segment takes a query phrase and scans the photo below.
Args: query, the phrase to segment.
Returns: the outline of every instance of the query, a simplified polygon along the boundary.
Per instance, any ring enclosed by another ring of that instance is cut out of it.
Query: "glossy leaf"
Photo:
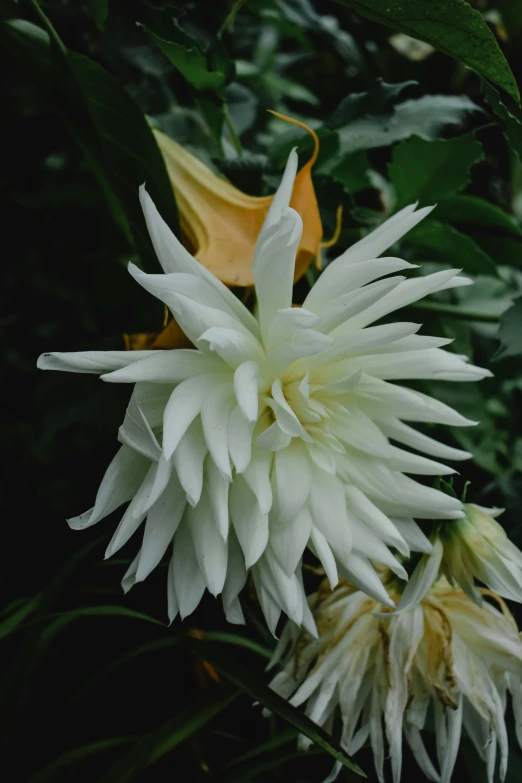
[[[277,694],[255,675],[236,661],[219,646],[204,639],[199,639],[192,637],[187,637],[186,642],[195,652],[214,666],[218,672],[232,684],[237,687],[284,720],[291,724],[301,733],[309,738],[344,766],[365,777],[365,775],[355,762],[353,762],[338,743],[305,715]]]
[[[516,102],[520,104],[520,94],[511,70],[499,46],[481,14],[464,0],[385,0],[335,0],[339,3],[372,20],[430,44],[440,51],[462,62],[493,83],[507,92]]]
[[[488,103],[496,114],[503,121],[505,135],[512,149],[517,153],[518,157],[522,160],[522,112],[519,107],[513,106],[509,108],[501,97],[498,91],[490,84],[483,80],[482,87],[484,95]]]
[[[448,140],[443,139],[427,141],[415,135],[394,148],[388,174],[396,191],[397,209],[418,200],[421,206],[432,204],[461,190],[469,183],[471,166],[483,159],[482,144],[471,134],[467,134]]]
[[[344,154],[358,150],[384,147],[415,135],[428,140],[436,138],[446,126],[460,124],[467,114],[479,109],[467,96],[443,95],[425,95],[420,98],[408,100],[396,105],[391,114],[384,116],[368,116],[357,119],[338,130],[340,153]]]
[[[365,116],[378,116],[389,113],[400,94],[409,87],[416,86],[417,82],[412,80],[394,84],[389,84],[379,79],[374,86],[365,92],[350,94],[344,98],[326,123],[327,128],[334,130]]]
[[[452,227],[433,220],[424,220],[407,235],[407,242],[422,248],[428,252],[424,257],[446,261],[453,266],[475,274],[496,274],[496,267],[490,258],[474,240]]]
[[[512,216],[499,207],[483,199],[467,195],[456,195],[444,199],[439,202],[433,215],[439,221],[467,225],[473,230],[479,230],[485,228],[499,229],[509,234],[522,237],[522,231]]]

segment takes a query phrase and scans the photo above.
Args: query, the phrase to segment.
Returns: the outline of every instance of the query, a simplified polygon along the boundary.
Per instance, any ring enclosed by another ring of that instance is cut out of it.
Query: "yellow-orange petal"
[[[261,197],[249,196],[212,171],[202,162],[162,132],[154,131],[156,139],[162,153],[176,197],[184,242],[199,261],[217,277],[228,285],[245,287],[253,285],[252,265],[256,241],[273,196]],[[275,115],[309,130],[316,142],[314,154],[297,175],[290,204],[303,218],[303,234],[297,255],[295,280],[302,276],[315,256],[320,253],[319,243],[322,236],[322,230],[317,201],[311,177],[311,169],[318,150],[318,141],[314,132],[302,123],[280,115]]]
[[[123,335],[126,350],[176,349],[193,347],[193,345],[177,323],[173,318],[161,332],[126,334]]]

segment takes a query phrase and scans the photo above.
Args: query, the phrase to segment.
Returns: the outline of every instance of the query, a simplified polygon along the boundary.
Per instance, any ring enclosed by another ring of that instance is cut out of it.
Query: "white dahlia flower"
[[[104,381],[136,384],[119,436],[122,447],[107,470],[92,510],[68,521],[75,530],[94,524],[124,503],[131,501],[106,552],[109,557],[122,547],[146,519],[141,548],[123,581],[125,589],[146,578],[170,547],[172,553],[168,579],[169,615],[185,617],[197,607],[206,588],[215,596],[222,594],[227,617],[234,623],[243,620],[238,596],[250,571],[270,629],[274,630],[282,610],[298,624],[314,629],[302,586],[301,560],[307,547],[320,559],[333,588],[341,574],[379,601],[390,603],[370,561],[386,564],[401,577],[406,573],[387,547],[393,547],[403,554],[427,544],[413,518],[453,519],[462,515],[460,502],[405,475],[452,473],[451,469],[389,441],[444,459],[462,459],[471,455],[437,442],[412,428],[408,422],[432,422],[461,426],[473,423],[437,400],[389,381],[408,379],[477,380],[489,373],[468,364],[466,358],[440,349],[449,340],[418,335],[418,323],[373,323],[430,293],[469,283],[454,269],[408,280],[396,274],[414,266],[396,257],[378,258],[431,210],[406,207],[331,263],[299,308],[292,308],[294,261],[302,230],[301,217],[288,207],[297,168],[297,155],[292,153],[258,239],[253,267],[257,305],[257,318],[220,281],[194,259],[167,227],[143,187],[140,195],[150,236],[165,274],[146,274],[130,263],[129,270],[139,284],[167,305],[195,349],[56,353],[40,356],[39,368],[102,374]]]
[[[349,585],[340,585],[333,593],[324,588],[310,599],[319,634],[317,639],[291,622],[284,628],[271,665],[284,661],[284,668],[272,680],[271,687],[295,706],[306,704],[306,715],[331,732],[338,706],[342,722],[341,743],[349,754],[356,753],[368,740],[371,745],[378,780],[384,782],[384,759],[389,756],[394,783],[400,781],[404,737],[423,773],[431,781],[449,783],[456,760],[463,726],[486,765],[489,782],[493,783],[498,752],[500,778],[505,778],[508,757],[508,737],[505,718],[507,695],[511,693],[517,740],[522,747],[522,644],[515,621],[501,598],[488,591],[482,591],[495,601],[497,607],[486,601],[481,609],[459,589],[452,588],[444,577],[433,585],[421,603],[410,612],[384,616],[385,607]],[[422,732],[431,713],[435,735],[433,754],[425,747]],[[335,780],[341,768],[337,763],[325,783]],[[309,746],[310,740],[302,736],[298,741],[303,750]]]

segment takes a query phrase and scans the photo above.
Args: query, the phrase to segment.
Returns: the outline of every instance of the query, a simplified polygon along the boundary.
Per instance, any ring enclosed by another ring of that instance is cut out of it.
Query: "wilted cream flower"
[[[371,562],[383,563],[405,579],[407,574],[388,548],[393,546],[406,556],[410,549],[431,549],[412,518],[453,519],[462,515],[461,502],[404,475],[453,473],[451,468],[391,444],[389,439],[437,457],[460,460],[469,456],[417,432],[405,422],[434,422],[459,426],[473,424],[437,400],[389,381],[407,379],[478,380],[488,373],[467,363],[466,358],[441,350],[448,340],[418,335],[418,323],[371,324],[430,293],[471,282],[452,269],[409,280],[393,274],[413,267],[401,258],[378,258],[431,210],[406,207],[331,263],[299,309],[292,307],[294,269],[303,220],[289,205],[297,169],[297,156],[293,151],[257,241],[253,270],[258,311],[255,317],[219,280],[193,258],[169,230],[143,187],[140,196],[151,238],[165,274],[147,275],[132,264],[128,268],[139,284],[166,304],[196,349],[92,352],[44,354],[39,361],[39,368],[100,373],[105,381],[136,384],[119,437],[122,447],[107,470],[92,510],[68,522],[77,530],[94,524],[124,503],[131,501],[107,550],[107,557],[118,551],[146,520],[141,549],[124,579],[125,589],[146,578],[173,543],[168,585],[169,617],[190,615],[206,590],[222,596],[229,621],[242,620],[238,596],[250,571],[269,626],[274,631],[281,612],[313,631],[314,625],[302,586],[301,559],[307,547],[319,558],[333,587],[343,575],[377,600],[392,605]]]
[[[324,589],[309,599],[320,636],[316,639],[290,622],[284,629],[271,665],[284,661],[284,669],[272,679],[271,687],[295,706],[306,704],[306,715],[331,732],[337,706],[342,720],[341,743],[349,754],[356,753],[369,738],[378,779],[384,782],[384,759],[390,756],[393,783],[400,781],[403,736],[428,780],[449,783],[457,756],[463,726],[486,764],[489,782],[493,782],[498,751],[500,778],[505,776],[508,757],[508,738],[505,719],[507,694],[511,693],[518,742],[522,747],[522,643],[514,620],[502,599],[488,591],[483,591],[496,605],[486,601],[480,609],[461,590],[451,587],[443,577],[428,592],[421,603],[408,613],[384,616],[385,608],[347,584],[341,585],[332,593]],[[433,711],[437,759],[431,757],[424,743],[422,734],[430,707]],[[335,780],[340,770],[337,764],[325,783]],[[302,748],[307,748],[311,742],[302,736],[299,741]]]

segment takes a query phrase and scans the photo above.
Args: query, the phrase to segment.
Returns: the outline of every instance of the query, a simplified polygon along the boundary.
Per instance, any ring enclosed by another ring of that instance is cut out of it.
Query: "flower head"
[[[522,746],[522,643],[514,620],[502,599],[486,591],[496,604],[485,602],[482,609],[442,578],[430,590],[421,603],[408,613],[386,617],[381,614],[385,608],[348,584],[339,586],[333,593],[321,591],[310,599],[319,634],[318,640],[289,623],[283,632],[272,663],[284,661],[284,666],[271,683],[272,688],[296,706],[306,704],[306,713],[315,722],[330,729],[338,706],[342,720],[342,744],[348,753],[356,753],[369,738],[378,779],[384,781],[384,758],[390,756],[393,781],[397,783],[401,778],[402,743],[405,738],[423,772],[429,780],[449,783],[455,762],[463,725],[487,766],[489,782],[493,781],[497,750],[500,757],[500,773],[502,780],[507,768],[508,739],[504,715],[507,693],[511,692],[518,741]],[[430,710],[434,718],[436,763],[426,747],[422,735]],[[327,781],[335,781],[340,768],[336,766]],[[300,743],[305,749],[310,741],[301,737]]]
[[[443,544],[442,569],[450,581],[459,584],[469,597],[480,603],[480,595],[474,584],[475,579],[486,585],[492,590],[507,599],[522,602],[522,552],[510,541],[501,525],[493,518],[503,512],[499,509],[486,509],[474,504],[465,504],[465,516],[452,523],[446,523],[440,527],[440,536]]]
[[[292,151],[280,186],[272,201],[257,241],[253,269],[257,306],[257,318],[212,273],[190,255],[165,224],[143,187],[140,195],[148,228],[164,274],[146,274],[130,263],[129,270],[139,284],[166,304],[195,349],[62,353],[44,354],[39,361],[40,368],[99,373],[105,381],[136,384],[118,438],[123,445],[106,472],[92,510],[68,522],[75,529],[91,526],[123,504],[131,501],[107,549],[107,557],[120,549],[146,520],[141,549],[123,581],[126,589],[149,574],[169,548],[173,548],[168,581],[170,616],[191,614],[207,588],[214,595],[221,594],[230,621],[242,620],[238,597],[250,570],[269,626],[274,631],[281,612],[313,631],[314,625],[302,587],[301,560],[307,547],[319,558],[333,588],[342,575],[380,602],[392,604],[371,562],[383,563],[404,579],[405,572],[388,547],[407,555],[410,549],[431,548],[412,518],[453,519],[463,515],[460,502],[405,475],[452,473],[452,469],[393,444],[389,439],[436,457],[458,460],[470,456],[417,432],[408,422],[435,422],[459,426],[473,424],[440,401],[390,381],[422,378],[473,381],[488,373],[441,349],[447,340],[417,334],[420,325],[407,322],[372,325],[379,319],[427,294],[470,282],[451,269],[412,279],[395,274],[412,268],[404,259],[378,257],[430,211],[408,206],[331,263],[299,309],[291,307],[295,261],[301,238],[303,220],[289,205],[297,169],[297,155]]]
[[[163,133],[155,130],[155,136],[163,156],[173,186],[180,215],[181,230],[193,249],[196,259],[227,285],[253,286],[252,265],[256,241],[274,196],[254,197],[244,193],[223,178],[216,175],[205,164]],[[311,170],[318,154],[318,138],[308,126],[279,114],[273,113],[280,118],[301,126],[311,133],[315,142],[315,149],[310,159],[296,175],[289,204],[299,213],[303,221],[303,231],[298,245],[294,273],[296,280],[303,275],[314,257],[319,257],[322,227],[319,211],[311,176]]]
[[[514,543],[510,541],[501,525],[493,517],[502,514],[502,509],[486,509],[474,504],[464,504],[464,515],[455,520],[436,524],[430,538],[432,549],[420,558],[410,577],[397,608],[397,612],[407,611],[422,600],[438,576],[444,574],[451,584],[459,585],[469,598],[480,606],[482,602],[481,594],[475,585],[475,579],[505,598],[522,603],[522,553]]]

